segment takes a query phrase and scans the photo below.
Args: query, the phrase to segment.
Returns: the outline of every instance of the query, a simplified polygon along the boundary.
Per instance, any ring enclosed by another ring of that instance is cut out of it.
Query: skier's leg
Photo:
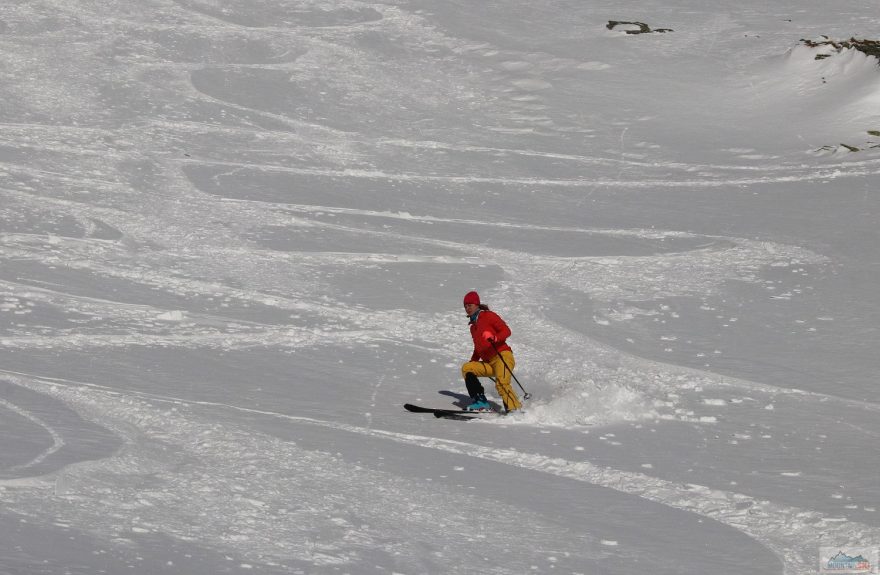
[[[469,396],[473,399],[473,404],[482,409],[484,403],[486,408],[489,407],[483,386],[478,377],[490,377],[493,375],[492,366],[486,363],[477,361],[466,362],[462,367],[462,373],[464,377]]]
[[[504,404],[507,411],[512,411],[520,409],[522,405],[516,393],[511,385],[511,371],[515,366],[515,359],[511,351],[506,350],[497,355],[490,362],[496,375],[496,389]]]

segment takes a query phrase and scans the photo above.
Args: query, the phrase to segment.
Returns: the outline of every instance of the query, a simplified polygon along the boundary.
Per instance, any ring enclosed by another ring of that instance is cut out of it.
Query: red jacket
[[[474,351],[472,355],[471,361],[490,361],[496,354],[496,347],[498,351],[508,351],[512,349],[505,343],[506,339],[511,336],[511,330],[498,314],[488,310],[479,311],[476,322],[470,322],[470,330],[474,343]],[[487,330],[494,335],[495,341],[495,348],[490,342],[485,339],[483,335]]]

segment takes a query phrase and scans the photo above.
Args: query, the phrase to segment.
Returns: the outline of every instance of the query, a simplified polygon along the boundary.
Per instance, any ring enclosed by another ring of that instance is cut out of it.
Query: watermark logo
[[[819,574],[878,574],[878,555],[880,551],[877,547],[855,546],[840,546],[836,547],[822,547],[820,551]]]

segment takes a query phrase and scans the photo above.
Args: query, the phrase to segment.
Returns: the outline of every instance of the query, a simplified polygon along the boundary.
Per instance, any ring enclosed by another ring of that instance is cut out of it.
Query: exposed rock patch
[[[829,57],[835,53],[839,53],[846,49],[855,49],[876,58],[880,64],[880,40],[857,39],[853,37],[848,40],[837,41],[826,36],[822,36],[823,40],[812,40],[802,39],[801,42],[808,47],[815,48],[824,49],[822,52],[816,55],[815,60],[821,60]]]
[[[662,33],[671,32],[674,30],[667,28],[663,28],[651,29],[646,23],[631,21],[613,21],[608,21],[606,28],[609,30],[613,30],[618,27],[628,27],[624,30],[626,34]]]

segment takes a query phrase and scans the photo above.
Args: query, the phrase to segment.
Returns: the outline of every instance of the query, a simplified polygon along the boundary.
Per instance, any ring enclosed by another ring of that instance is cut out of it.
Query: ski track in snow
[[[0,399],[0,406],[4,407],[9,410],[31,421],[46,431],[52,440],[52,445],[41,452],[28,462],[8,468],[10,472],[16,472],[33,467],[43,462],[46,458],[59,451],[65,444],[62,434],[57,431],[53,426],[47,423],[42,419],[29,411],[18,406],[4,399]]]
[[[880,161],[870,160],[859,162],[847,162],[821,169],[810,168],[799,173],[789,173],[759,177],[732,177],[723,175],[707,178],[692,177],[687,179],[648,179],[630,180],[614,178],[600,179],[564,179],[488,177],[397,173],[351,169],[333,170],[306,168],[289,168],[274,166],[246,164],[199,162],[199,166],[221,165],[256,170],[268,173],[273,172],[302,175],[374,180],[385,182],[414,182],[448,184],[498,184],[507,186],[536,187],[586,188],[600,186],[604,188],[660,189],[667,188],[697,188],[704,189],[716,187],[747,186],[778,183],[821,182],[844,178],[860,178],[880,174]],[[695,165],[687,168],[694,171],[727,169],[753,171],[757,168],[742,168],[718,166],[702,166]],[[666,170],[680,167],[674,164],[655,166],[655,170]],[[763,171],[773,171],[772,167],[764,166]],[[795,171],[789,167],[785,172]],[[552,155],[543,157],[551,159]]]

